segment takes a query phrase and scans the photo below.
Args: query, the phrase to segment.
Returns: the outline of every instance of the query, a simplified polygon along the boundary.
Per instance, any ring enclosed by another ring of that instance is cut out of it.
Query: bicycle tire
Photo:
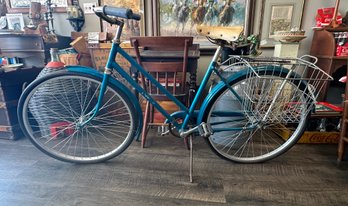
[[[261,163],[272,159],[286,152],[295,144],[305,131],[306,127],[306,123],[309,117],[308,111],[310,103],[304,97],[303,93],[308,93],[305,83],[300,81],[286,82],[286,87],[291,87],[292,94],[288,102],[300,102],[307,101],[307,103],[300,108],[301,110],[298,122],[286,124],[280,121],[276,122],[268,120],[254,127],[254,129],[242,130],[243,127],[246,128],[251,125],[252,117],[248,117],[248,113],[236,113],[236,111],[242,111],[243,107],[242,102],[238,101],[227,86],[219,90],[212,98],[203,115],[203,121],[207,123],[213,130],[219,128],[235,128],[235,131],[227,131],[215,132],[206,139],[211,149],[219,156],[230,161],[240,163]],[[279,80],[279,78],[285,78],[287,74],[284,70],[281,72],[272,70],[260,72],[261,80],[248,72],[230,81],[229,84],[240,96],[243,96],[241,87],[250,87],[252,83],[250,78],[253,78],[260,83],[266,85]],[[218,115],[218,112],[221,107],[225,108],[231,107],[234,114],[229,117]],[[272,92],[265,92],[261,99],[272,99]],[[284,131],[289,133],[289,139],[285,140],[280,136],[284,135]],[[255,86],[261,84],[254,84],[255,88],[247,88],[251,91],[261,90]],[[276,80],[267,77],[277,76]],[[281,114],[288,115],[283,110]],[[255,110],[260,110],[260,107],[256,107]],[[260,111],[251,111],[251,113],[256,112],[260,113]],[[296,130],[289,130],[294,127]],[[217,125],[220,121],[222,125]]]
[[[102,78],[87,74],[64,71],[50,74],[36,80],[27,87],[21,96],[18,106],[18,119],[23,132],[39,150],[52,157],[59,160],[74,163],[96,163],[103,162],[117,156],[127,149],[134,138],[136,124],[135,110],[130,100],[125,93],[113,84],[108,85],[98,114],[88,123],[83,126],[77,124],[89,118],[96,103],[99,95],[98,94]]]

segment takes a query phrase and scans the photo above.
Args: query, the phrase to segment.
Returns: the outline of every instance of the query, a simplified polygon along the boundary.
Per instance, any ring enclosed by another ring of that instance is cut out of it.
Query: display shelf
[[[315,29],[313,37],[310,51],[310,55],[317,57],[318,61],[316,65],[330,75],[331,75],[338,69],[343,66],[347,65],[348,56],[336,56],[336,43],[333,32],[344,32],[348,31],[348,27],[341,27],[339,28],[327,28]],[[321,93],[318,98],[318,101],[326,101],[326,96],[328,89],[329,85],[326,81],[323,86]]]

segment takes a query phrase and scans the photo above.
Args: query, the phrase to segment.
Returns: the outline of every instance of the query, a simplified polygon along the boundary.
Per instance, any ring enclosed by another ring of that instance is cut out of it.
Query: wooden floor
[[[48,157],[32,146],[30,142],[24,138],[17,141],[0,140],[0,205],[10,206],[15,205],[27,206],[32,205],[38,206],[45,205],[118,205],[201,205],[277,205],[348,205],[348,163],[344,162],[339,169],[336,165],[336,145],[297,145],[284,155],[267,163],[250,165],[244,164],[235,164],[219,158],[211,151],[202,139],[196,138],[194,144],[194,183],[189,183],[188,169],[189,165],[189,152],[185,148],[182,140],[170,136],[164,137],[151,136],[150,139],[151,147],[144,149],[140,149],[139,142],[134,142],[128,150],[120,156],[106,163],[90,165],[78,165],[60,162]]]

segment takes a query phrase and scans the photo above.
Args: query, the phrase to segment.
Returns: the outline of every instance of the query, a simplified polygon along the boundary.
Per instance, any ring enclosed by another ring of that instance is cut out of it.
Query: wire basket
[[[264,121],[282,123],[295,123],[299,122],[301,115],[309,113],[314,107],[314,103],[327,82],[334,79],[315,65],[316,57],[306,56],[299,58],[287,58],[265,57],[249,57],[231,56],[229,59],[222,63],[224,72],[230,72],[236,70],[243,72],[248,76],[243,81],[233,88],[238,93],[240,104],[246,116],[254,121]],[[309,58],[313,63],[304,59]]]

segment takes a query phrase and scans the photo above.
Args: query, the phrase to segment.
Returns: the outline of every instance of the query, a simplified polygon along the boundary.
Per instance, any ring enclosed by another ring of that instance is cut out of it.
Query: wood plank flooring
[[[19,205],[110,205],[249,205],[348,205],[348,163],[344,162],[340,167],[336,167],[336,151],[337,145],[310,145],[298,144],[283,156],[262,164],[236,164],[221,159],[214,154],[200,137],[194,138],[194,183],[189,183],[189,152],[185,148],[183,141],[172,136],[160,137],[153,133],[149,139],[151,146],[145,149],[140,149],[140,142],[134,142],[126,152],[110,161],[101,164],[83,165],[69,164],[52,159],[39,151],[25,138],[16,141],[0,140],[0,205],[8,206]]]

